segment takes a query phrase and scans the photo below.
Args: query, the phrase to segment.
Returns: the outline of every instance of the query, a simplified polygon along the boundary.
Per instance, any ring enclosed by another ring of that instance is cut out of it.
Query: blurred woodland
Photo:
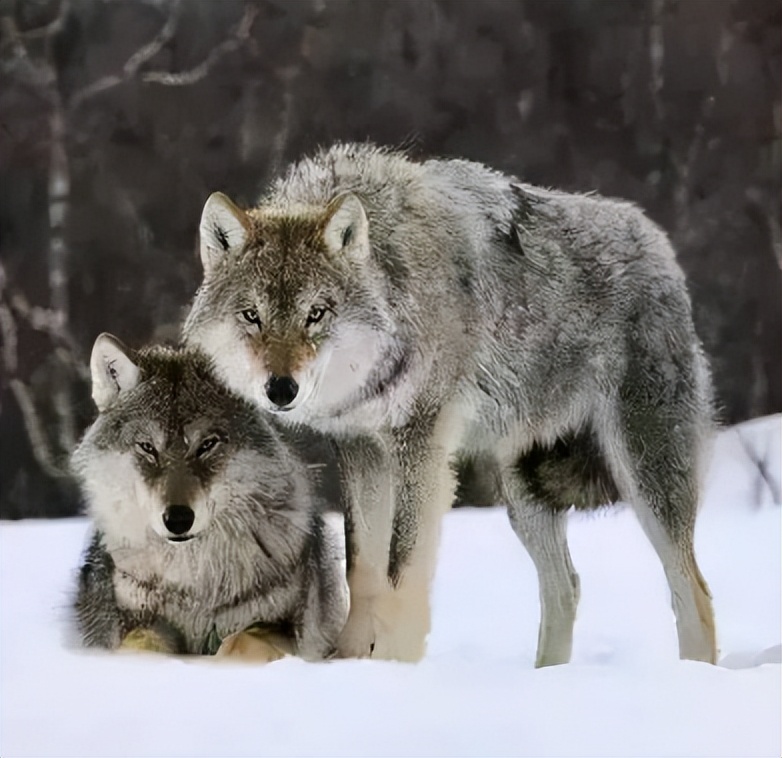
[[[457,156],[478,160],[537,184],[628,198],[669,231],[689,279],[698,331],[712,360],[722,420],[730,422],[782,410],[782,235],[780,231],[782,6],[778,0],[105,0],[0,0],[0,517],[71,515],[79,505],[67,469],[67,456],[93,414],[87,361],[96,334],[109,330],[134,347],[155,340],[173,340],[200,278],[195,231],[208,193],[219,189],[249,205],[287,161],[335,140],[364,140],[408,148],[414,157]]]

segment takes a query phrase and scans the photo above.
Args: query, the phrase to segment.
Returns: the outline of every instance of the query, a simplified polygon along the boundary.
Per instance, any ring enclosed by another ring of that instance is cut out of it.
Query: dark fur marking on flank
[[[553,445],[547,446],[536,444],[520,458],[517,464],[517,471],[534,499],[553,510],[564,510],[573,507],[583,510],[592,509],[615,502],[619,499],[619,492],[591,430],[573,433],[557,440]]]

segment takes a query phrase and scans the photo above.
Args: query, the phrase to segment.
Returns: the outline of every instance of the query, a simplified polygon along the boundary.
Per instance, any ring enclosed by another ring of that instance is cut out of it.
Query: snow
[[[627,507],[571,519],[569,536],[574,561],[583,581],[572,663],[541,670],[533,669],[538,621],[537,584],[533,566],[512,532],[502,509],[460,509],[447,515],[433,597],[433,629],[426,658],[418,665],[368,661],[340,661],[313,665],[291,657],[265,667],[217,664],[208,659],[184,660],[150,656],[84,653],[67,644],[67,602],[88,526],[84,520],[0,524],[0,754],[5,758],[35,756],[332,756],[779,756],[782,713],[780,658],[781,511],[771,491],[779,491],[782,419],[779,415],[725,431],[718,440],[695,542],[699,561],[713,593],[721,650],[720,666],[678,660],[675,630],[662,568]],[[773,487],[763,482],[751,457],[767,460]]]

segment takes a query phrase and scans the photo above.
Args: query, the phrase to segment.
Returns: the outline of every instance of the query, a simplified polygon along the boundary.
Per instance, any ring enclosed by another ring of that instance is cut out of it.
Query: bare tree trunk
[[[64,327],[69,322],[68,265],[69,251],[65,232],[70,202],[70,170],[65,142],[66,138],[66,125],[65,116],[60,97],[58,92],[53,98],[52,111],[49,120],[50,136],[48,191],[49,242],[47,255],[50,296],[50,305],[59,325]]]
[[[66,146],[67,126],[63,104],[55,81],[52,86],[52,111],[50,117],[50,138],[48,192],[49,238],[48,255],[48,268],[50,299],[50,308],[53,313],[57,331],[68,331],[70,319],[69,298],[69,262],[70,252],[67,240],[66,229],[71,200],[71,187],[70,168]],[[63,365],[62,381],[56,382],[52,401],[57,420],[58,446],[65,454],[74,448],[78,434],[74,415],[73,388],[69,370]]]

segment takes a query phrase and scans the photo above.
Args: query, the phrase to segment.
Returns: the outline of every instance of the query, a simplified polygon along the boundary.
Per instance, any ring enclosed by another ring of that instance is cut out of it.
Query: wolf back
[[[314,504],[308,470],[270,422],[216,380],[208,360],[197,351],[153,347],[134,353],[107,334],[95,342],[92,359],[93,395],[100,412],[73,455],[73,466],[80,479],[94,528],[80,573],[74,609],[81,641],[87,646],[116,649],[143,630],[159,649],[172,653],[214,653],[227,638],[249,628],[263,628],[290,639],[292,650],[304,658],[317,659],[330,656],[347,612],[347,597],[340,557]]]
[[[564,513],[573,505],[590,508],[622,497],[631,502],[663,563],[672,592],[682,657],[715,660],[716,646],[710,595],[693,556],[692,538],[702,472],[713,425],[709,371],[695,332],[684,277],[664,232],[630,203],[536,188],[475,163],[459,160],[412,161],[402,154],[365,145],[339,145],[293,165],[254,209],[241,210],[219,193],[208,200],[201,219],[201,252],[205,275],[185,326],[185,338],[211,355],[222,378],[237,391],[287,422],[307,424],[333,436],[344,484],[352,607],[339,644],[343,654],[415,659],[422,655],[428,620],[427,588],[433,572],[439,517],[451,504],[455,486],[447,465],[455,454],[481,457],[492,471],[496,502],[507,502],[512,525],[539,569],[542,611],[538,664],[567,661],[580,586],[565,541]]]

